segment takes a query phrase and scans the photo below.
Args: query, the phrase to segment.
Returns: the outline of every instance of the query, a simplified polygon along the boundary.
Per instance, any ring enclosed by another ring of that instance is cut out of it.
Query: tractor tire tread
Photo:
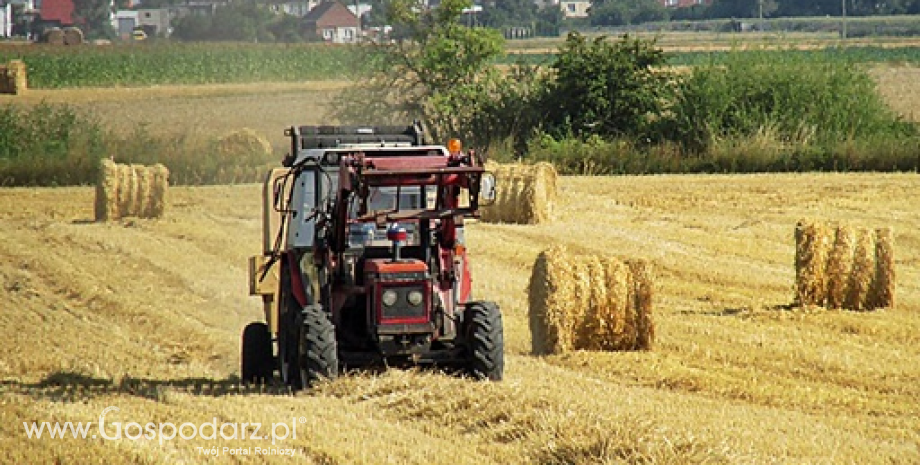
[[[504,348],[502,316],[497,305],[491,302],[476,302],[469,305],[467,309],[469,365],[469,374],[476,379],[499,381],[503,379],[504,363]]]

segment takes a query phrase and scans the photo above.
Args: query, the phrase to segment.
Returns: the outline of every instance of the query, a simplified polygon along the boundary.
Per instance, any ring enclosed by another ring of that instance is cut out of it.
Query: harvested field
[[[102,410],[113,405],[106,422],[259,422],[268,425],[297,419],[297,437],[278,441],[276,447],[295,449],[296,463],[433,463],[448,453],[456,463],[605,463],[638,462],[689,463],[914,463],[920,461],[916,432],[920,426],[920,220],[914,198],[920,182],[917,174],[792,175],[560,178],[558,217],[551,224],[529,225],[475,223],[466,226],[477,298],[496,299],[503,307],[507,349],[506,378],[503,383],[477,383],[436,373],[409,371],[355,374],[295,396],[238,388],[239,335],[246,322],[260,318],[261,303],[246,296],[247,258],[261,246],[260,186],[171,188],[169,216],[163,219],[93,222],[93,188],[0,189],[0,283],[4,304],[0,317],[0,427],[5,463],[215,463],[198,448],[218,446],[221,462],[295,462],[288,457],[228,456],[221,447],[270,447],[270,442],[251,439],[129,440],[27,438],[22,421],[97,421]],[[636,257],[654,266],[656,343],[653,351],[597,353],[577,351],[541,357],[531,356],[527,286],[537,254],[558,243],[581,255]],[[898,284],[895,308],[867,313],[787,309],[795,284],[795,246],[789,235],[799,218],[820,218],[861,228],[892,227]]]

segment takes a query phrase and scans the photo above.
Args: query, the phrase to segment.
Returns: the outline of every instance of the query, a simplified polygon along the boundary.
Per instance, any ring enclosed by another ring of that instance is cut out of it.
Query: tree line
[[[709,5],[704,4],[683,8],[666,8],[660,0],[593,0],[589,20],[592,25],[605,26],[633,25],[648,22],[675,20],[694,20],[771,17],[806,17],[841,16],[844,12],[844,5],[848,16],[858,16],[920,14],[920,0],[890,0],[883,2],[863,0],[817,0],[806,2],[798,0],[715,0]]]

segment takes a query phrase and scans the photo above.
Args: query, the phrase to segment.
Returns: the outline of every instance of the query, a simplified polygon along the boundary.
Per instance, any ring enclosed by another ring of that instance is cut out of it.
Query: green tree
[[[668,19],[668,12],[659,0],[606,0],[593,3],[589,15],[591,25],[614,26],[629,25],[655,21],[660,21]]]
[[[611,41],[604,37],[589,39],[575,32],[569,34],[552,67],[554,72],[543,90],[540,106],[541,113],[545,115],[544,130],[555,137],[586,136],[646,138],[655,132],[653,126],[665,112],[665,106],[670,96],[670,76],[660,69],[667,62],[664,54],[653,42],[624,36],[619,41]]]
[[[180,18],[174,25],[173,37],[183,41],[200,41],[209,40],[211,36],[212,19],[210,15],[191,14]]]
[[[189,15],[179,20],[174,26],[174,36],[179,39],[189,41],[223,41],[272,42],[277,40],[288,41],[298,41],[298,33],[296,21],[274,13],[266,6],[250,2],[238,2],[216,8],[213,17],[201,15]]]
[[[492,29],[467,27],[461,19],[463,10],[472,4],[466,0],[445,0],[435,9],[429,9],[416,0],[392,0],[388,6],[386,23],[394,27],[392,43],[367,44],[365,60],[370,61],[375,71],[358,89],[343,95],[335,105],[334,116],[343,121],[359,123],[405,123],[412,119],[419,119],[425,122],[433,136],[439,139],[449,135],[460,135],[466,127],[463,116],[476,104],[468,100],[483,83],[495,78],[492,63],[503,51],[503,40],[498,32]]]
[[[109,0],[73,0],[74,7],[73,16],[75,21],[82,24],[82,29],[88,38],[113,38],[116,34],[110,23],[111,9]],[[123,7],[128,3],[124,0],[120,0],[115,3],[119,7]]]
[[[710,16],[720,18],[758,18],[760,15],[762,5],[764,17],[773,15],[779,9],[779,3],[775,0],[716,0],[710,8]]]
[[[538,8],[535,2],[531,0],[496,0],[485,5],[479,19],[483,25],[498,28],[510,26],[530,26],[537,20],[538,12]]]
[[[387,12],[389,8],[389,0],[371,0],[367,3],[371,6],[369,11],[362,15],[361,19],[363,27],[379,27],[387,25],[388,18],[387,17]]]

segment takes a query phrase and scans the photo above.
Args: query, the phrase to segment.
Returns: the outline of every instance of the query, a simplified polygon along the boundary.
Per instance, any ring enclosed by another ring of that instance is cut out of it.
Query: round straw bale
[[[546,162],[540,162],[533,165],[535,180],[535,189],[538,200],[535,202],[534,219],[534,223],[542,223],[552,221],[558,196],[558,174],[553,165]]]
[[[147,216],[151,218],[159,218],[164,215],[167,204],[168,182],[168,177],[169,173],[167,168],[161,164],[156,164],[148,168],[152,181],[150,201],[147,206],[148,214]]]
[[[893,308],[895,305],[895,286],[894,245],[893,233],[891,228],[881,228],[876,230],[876,248],[875,252],[876,264],[875,280],[873,284],[872,295],[870,307],[874,309],[881,308]]]
[[[267,139],[251,129],[244,128],[226,135],[218,141],[218,150],[220,154],[224,156],[245,157],[263,157],[271,154],[272,150],[271,144]]]
[[[652,318],[653,280],[650,265],[644,260],[630,260],[628,264],[630,271],[631,282],[634,292],[634,309],[636,317],[636,343],[634,349],[641,350],[650,350],[655,338],[655,326]]]
[[[527,170],[521,169],[516,177],[517,182],[514,209],[515,213],[512,222],[519,224],[535,224],[535,212],[538,207],[537,202],[539,199],[536,193],[535,188],[536,184],[534,175]]]
[[[505,194],[501,200],[502,205],[501,210],[501,222],[518,224],[522,224],[523,209],[521,205],[524,187],[524,181],[519,170],[514,166],[504,166],[502,172],[503,181],[506,185]]]
[[[829,228],[822,223],[801,221],[796,224],[795,232],[796,250],[795,258],[796,278],[796,303],[801,306],[824,306],[826,299],[826,269],[827,259],[831,245]]]
[[[655,329],[652,319],[652,280],[648,263],[640,259],[625,263],[614,258],[602,259],[592,256],[572,256],[560,245],[540,254],[535,262],[529,287],[530,310],[529,314],[533,353],[538,354],[560,353],[572,350],[625,350],[650,349],[654,338]]]
[[[137,180],[137,176],[133,166],[125,164],[118,164],[119,176],[119,195],[118,199],[119,209],[119,216],[123,217],[136,216],[137,212],[135,211],[136,197],[138,189]]]
[[[118,202],[119,172],[117,165],[111,159],[103,159],[100,164],[98,177],[96,187],[95,210],[95,215],[96,221],[104,221],[118,219],[120,216]]]
[[[555,202],[558,194],[557,190],[558,174],[555,168],[551,163],[545,162],[539,162],[532,165],[539,178],[541,178],[545,184],[545,190],[548,203],[549,202]]]
[[[827,307],[832,308],[843,308],[848,294],[856,244],[856,234],[853,228],[845,226],[841,226],[836,229],[834,242],[828,257],[826,270],[827,278]]]
[[[588,350],[604,350],[610,341],[611,329],[616,328],[618,317],[614,309],[608,308],[609,299],[607,294],[606,269],[600,260],[594,256],[581,258],[584,270],[584,275],[578,278],[585,280],[587,301],[585,308],[583,321],[576,327],[577,337],[575,343],[576,348]]]
[[[84,36],[83,32],[79,28],[73,27],[68,27],[63,29],[63,41],[64,45],[80,45],[84,43]]]
[[[483,208],[482,219],[487,222],[499,222],[521,224],[538,224],[551,220],[556,194],[556,173],[552,165],[545,163],[534,165],[508,164],[497,164],[489,162],[485,165],[486,169],[492,172],[496,179],[496,202],[491,206]]]
[[[135,197],[135,204],[133,210],[138,217],[145,218],[150,218],[149,207],[151,200],[153,185],[152,180],[153,176],[150,168],[140,165],[132,165],[137,177],[137,191]]]
[[[868,230],[861,228],[857,231],[856,245],[850,282],[846,300],[844,308],[857,311],[871,310],[867,306],[871,288],[876,274],[875,254],[876,254],[873,234]]]
[[[604,290],[594,295],[591,314],[596,320],[596,337],[592,348],[599,350],[630,350],[634,348],[636,341],[636,326],[635,315],[632,309],[632,294],[629,283],[630,271],[626,264],[617,259],[609,258],[602,263],[602,269],[598,272],[601,277],[594,290]]]
[[[46,30],[44,34],[44,42],[50,45],[61,46],[65,45],[64,37],[64,33],[62,29],[58,28],[51,28],[53,29]]]
[[[568,258],[565,247],[557,246],[540,253],[535,262],[529,284],[529,322],[532,338],[532,350],[535,355],[542,355],[564,352],[573,348],[572,330],[575,323],[571,317],[573,302],[579,298],[575,293],[578,287],[572,280],[576,273],[575,265]]]
[[[10,82],[10,92],[15,95],[24,93],[28,89],[27,78],[27,70],[25,62],[21,60],[12,60],[8,66],[8,78]]]

